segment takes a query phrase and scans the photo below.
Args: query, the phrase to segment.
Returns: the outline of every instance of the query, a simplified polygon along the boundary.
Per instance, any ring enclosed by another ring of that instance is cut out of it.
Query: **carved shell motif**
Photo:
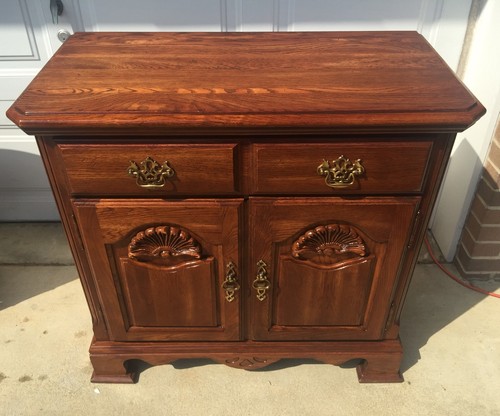
[[[362,257],[366,255],[366,248],[362,239],[353,228],[347,225],[337,224],[330,224],[323,226],[319,226],[306,232],[296,240],[292,246],[292,256],[296,258],[308,260],[315,259],[323,263],[329,258],[332,260],[340,260],[357,256]],[[319,258],[322,258],[322,262]]]
[[[128,257],[143,262],[157,262],[171,257],[188,256],[198,259],[200,258],[200,246],[198,242],[191,237],[189,233],[177,227],[169,226],[160,226],[156,227],[152,227],[138,233],[131,241],[128,247]]]

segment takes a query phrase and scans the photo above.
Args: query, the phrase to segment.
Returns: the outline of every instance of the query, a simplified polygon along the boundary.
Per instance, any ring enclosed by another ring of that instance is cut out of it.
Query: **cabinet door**
[[[85,248],[87,250],[111,340],[121,341],[140,340],[234,340],[240,339],[240,299],[238,287],[239,283],[239,215],[242,200],[186,200],[181,202],[157,200],[102,200],[81,200],[74,202],[74,208]],[[235,292],[225,291],[236,285]]]
[[[251,289],[250,316],[253,340],[366,340],[381,339],[391,302],[391,298],[403,255],[411,234],[412,222],[419,201],[419,197],[397,198],[365,198],[353,199],[331,198],[285,198],[281,199],[263,198],[254,198],[250,201],[251,247],[249,284]]]

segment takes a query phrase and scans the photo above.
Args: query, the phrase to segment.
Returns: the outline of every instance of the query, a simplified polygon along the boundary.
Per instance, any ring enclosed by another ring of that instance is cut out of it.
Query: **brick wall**
[[[491,279],[500,280],[500,122],[497,122],[495,132],[471,208],[462,233],[455,261],[457,267],[463,277],[474,279]]]

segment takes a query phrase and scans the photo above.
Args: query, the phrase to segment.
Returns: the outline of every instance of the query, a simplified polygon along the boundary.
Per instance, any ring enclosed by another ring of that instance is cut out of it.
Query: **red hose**
[[[457,277],[444,267],[435,256],[433,252],[429,242],[427,236],[423,239],[425,243],[430,256],[436,265],[447,275],[455,281],[461,285],[467,288],[486,295],[498,298],[500,298],[500,294],[494,293],[483,289],[468,283]]]

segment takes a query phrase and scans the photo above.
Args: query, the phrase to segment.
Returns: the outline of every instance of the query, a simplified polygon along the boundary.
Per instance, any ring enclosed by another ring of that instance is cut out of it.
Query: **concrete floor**
[[[348,364],[343,368],[306,361],[286,361],[266,371],[248,372],[201,361],[182,361],[173,366],[160,366],[144,370],[137,385],[90,384],[91,370],[87,352],[91,336],[91,326],[86,303],[59,224],[0,224],[0,415],[136,415],[388,415],[500,415],[500,300],[465,289],[445,276],[434,265],[422,264],[417,267],[402,318],[401,337],[406,351],[402,367],[405,382],[400,384],[358,384],[354,368]],[[483,284],[490,290],[498,290],[500,281]]]

